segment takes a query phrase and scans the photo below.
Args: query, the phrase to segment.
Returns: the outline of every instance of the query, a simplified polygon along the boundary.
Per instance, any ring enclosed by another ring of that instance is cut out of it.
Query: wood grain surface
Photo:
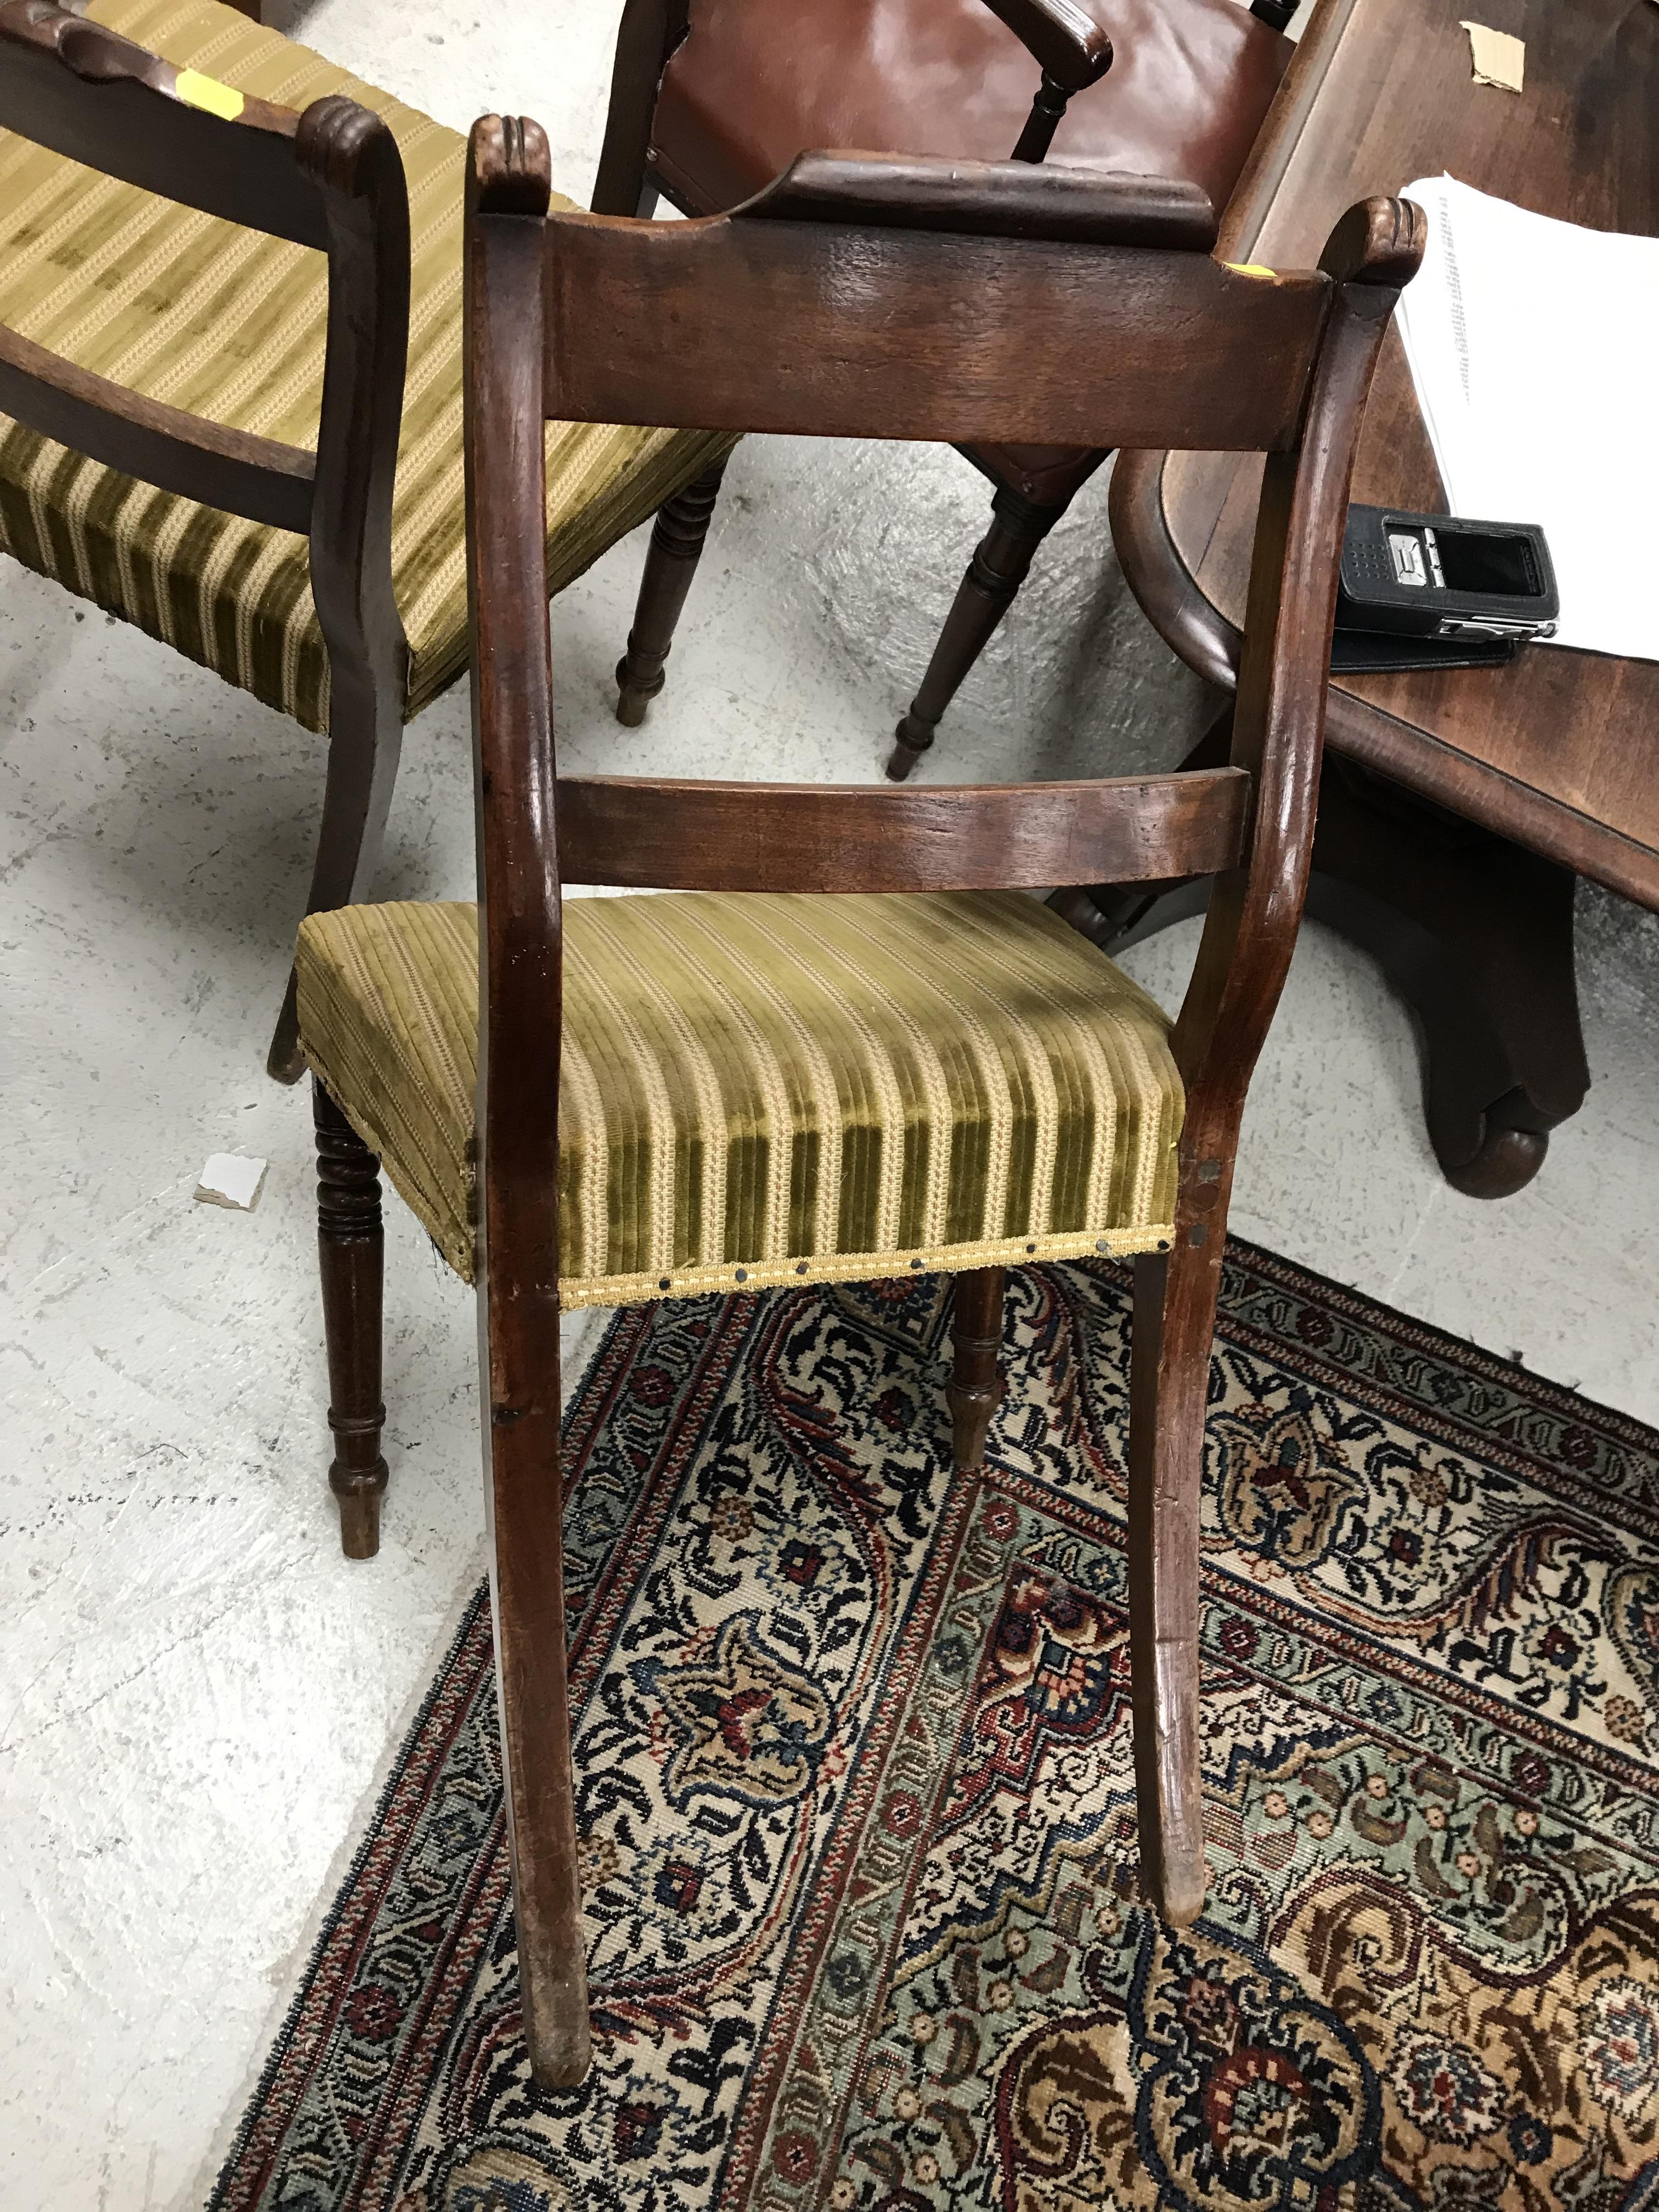
[[[1252,795],[1250,776],[1231,765],[1202,773],[1033,785],[927,787],[902,793],[864,787],[789,786],[626,778],[560,778],[557,789],[559,862],[562,880],[644,888],[836,892],[1041,888],[1060,882],[1157,880],[1184,871],[1208,873],[1235,866],[1243,854]]]
[[[880,164],[857,231],[863,158],[816,155],[798,165],[811,198],[841,208],[840,223],[767,220],[774,196],[787,216],[796,194],[796,168],[736,216],[654,226],[559,213],[549,218],[547,377],[550,411],[559,417],[701,428],[1096,447],[1186,444],[1286,451],[1294,445],[1328,305],[1328,288],[1313,279],[1267,284],[1194,252],[1143,251],[1149,198],[1139,179],[1090,175],[1074,179],[1060,239],[1036,229],[1059,196],[1042,171],[1006,164],[998,170],[996,224],[970,240],[933,223],[941,163],[909,165],[919,194],[930,171],[936,181],[907,228],[896,227],[890,164]],[[1112,301],[1114,343],[1109,357],[1101,345],[1101,301]],[[1170,228],[1192,236],[1198,208],[1177,203]],[[686,373],[666,381],[659,366],[665,349]],[[1012,321],[1008,300],[1028,302],[1030,324]]]

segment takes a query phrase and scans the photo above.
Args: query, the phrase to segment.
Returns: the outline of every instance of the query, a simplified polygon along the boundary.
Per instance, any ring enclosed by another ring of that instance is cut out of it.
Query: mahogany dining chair
[[[1337,226],[1317,270],[1273,274],[1218,264],[1208,202],[1190,185],[1030,166],[813,153],[731,216],[665,224],[550,211],[547,143],[534,123],[488,117],[473,129],[466,380],[480,903],[357,905],[307,921],[298,948],[301,1041],[315,1076],[335,1468],[348,1550],[373,1550],[387,1469],[380,1451],[380,1163],[478,1300],[495,1624],[525,2018],[533,2070],[548,2085],[579,2080],[589,2053],[562,1595],[560,1316],[566,1308],[939,1273],[955,1280],[949,1481],[977,1480],[996,1403],[1006,1270],[1098,1253],[1133,1259],[1128,1530],[1135,1767],[1144,1886],[1170,1920],[1191,1921],[1206,1892],[1199,1737],[1198,1553],[1206,1383],[1230,1191],[1247,1085],[1288,969],[1310,866],[1340,550],[1361,412],[1395,297],[1421,257],[1422,216],[1409,202],[1366,201]],[[542,555],[544,416],[743,432],[1258,451],[1267,454],[1230,761],[1202,772],[1029,786],[905,789],[560,776]],[[1187,876],[1215,879],[1195,970],[1176,1022],[1031,893],[1055,884]],[[343,1180],[358,1194],[361,1235],[331,1249],[328,1205]],[[562,901],[564,882],[667,894]]]

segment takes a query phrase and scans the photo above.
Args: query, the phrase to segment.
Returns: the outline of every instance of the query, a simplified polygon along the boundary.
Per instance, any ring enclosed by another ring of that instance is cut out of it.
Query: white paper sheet
[[[1401,295],[1398,325],[1451,513],[1473,519],[1541,524],[1550,547],[1562,601],[1556,644],[1630,657],[1659,660],[1659,578],[1652,550],[1659,526],[1659,239],[1594,231],[1535,215],[1443,176],[1402,187],[1428,216],[1428,246],[1420,275]]]

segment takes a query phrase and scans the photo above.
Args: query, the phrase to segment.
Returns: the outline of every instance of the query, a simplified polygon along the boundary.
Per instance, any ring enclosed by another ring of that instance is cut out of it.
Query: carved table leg
[[[994,498],[992,526],[973,554],[914,702],[896,726],[895,745],[885,771],[891,781],[904,781],[932,744],[940,719],[1012,602],[1026,576],[1038,547],[1065,512],[1070,498],[1058,505],[1040,505],[1005,487]]]
[[[386,1411],[381,1395],[383,1240],[378,1158],[370,1152],[320,1082],[313,1080],[313,1113],[317,1155],[319,1252],[330,1382],[329,1423],[336,1445],[329,1480],[339,1504],[343,1551],[349,1559],[368,1559],[378,1552],[380,1503],[389,1476],[380,1443]]]
[[[953,1366],[946,1393],[952,1419],[954,1465],[960,1473],[981,1468],[989,1424],[1004,1392],[1000,1362],[1006,1270],[997,1267],[957,1273],[954,1281],[952,1325]]]
[[[700,560],[729,456],[722,456],[659,508],[653,530],[627,648],[615,672],[619,694],[616,710],[617,720],[629,727],[643,724],[650,702],[665,687],[665,667],[677,626]]]
[[[1579,1109],[1589,1085],[1573,971],[1573,872],[1475,826],[1335,754],[1327,753],[1306,910],[1371,954],[1413,1012],[1421,1039],[1427,1131],[1446,1180],[1472,1197],[1498,1198],[1520,1191],[1542,1166],[1552,1129]],[[1105,949],[1115,951],[1205,908],[1208,880],[1172,885],[1102,886],[1091,892],[1056,895],[1055,906]],[[1219,756],[1213,731],[1187,763],[1210,766]]]

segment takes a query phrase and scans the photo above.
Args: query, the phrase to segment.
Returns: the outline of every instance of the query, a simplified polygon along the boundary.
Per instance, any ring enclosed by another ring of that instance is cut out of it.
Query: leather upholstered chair
[[[1181,180],[1197,185],[1218,213],[1231,195],[1293,49],[1283,33],[1298,0],[627,0],[618,41],[605,140],[592,201],[595,213],[649,214],[659,193],[687,215],[727,210],[762,190],[801,150],[827,145],[988,161],[1014,157]],[[897,730],[888,774],[902,779],[930,745],[939,718],[1017,593],[1038,547],[1105,454],[1059,447],[975,444],[962,450],[995,486],[991,528],[972,557],[923,680]],[[663,666],[717,497],[722,461],[662,513],[627,651],[617,670],[620,720],[637,725],[663,682]]]
[[[346,903],[370,887],[405,724],[464,670],[467,653],[461,367],[463,139],[216,0],[95,0],[83,16],[38,0],[4,0],[0,8],[0,550],[161,640],[329,739],[319,840],[307,911]],[[705,435],[586,424],[548,426],[547,574],[556,590],[730,442]],[[288,1080],[300,1073],[290,992],[270,1052],[270,1072]]]
[[[538,2080],[571,2083],[589,2061],[562,1580],[561,1310],[939,1273],[953,1279],[953,1364],[934,1495],[984,1474],[1009,1267],[1098,1252],[1134,1256],[1127,1532],[1136,1786],[1145,1889],[1171,1921],[1193,1919],[1205,1896],[1197,1657],[1200,1497],[1211,1342],[1232,1173],[1248,1081],[1289,966],[1310,860],[1340,544],[1365,395],[1396,297],[1421,257],[1421,211],[1380,199],[1350,210],[1314,271],[1273,276],[1215,262],[1207,199],[1193,188],[1028,167],[811,154],[734,216],[684,224],[548,216],[547,143],[533,123],[489,117],[475,126],[468,261],[468,443],[480,905],[360,904],[307,920],[297,950],[302,1043],[317,1079],[319,1226],[337,1492],[348,1548],[372,1551],[387,1471],[381,1455],[380,1165],[477,1292],[487,1507],[523,2014]],[[1267,455],[1228,763],[1206,771],[1074,783],[908,790],[560,776],[541,561],[544,415],[790,434],[1256,451]],[[1063,881],[1158,881],[1192,874],[1215,879],[1194,975],[1176,1022],[1029,890]],[[562,880],[669,895],[563,900]]]

